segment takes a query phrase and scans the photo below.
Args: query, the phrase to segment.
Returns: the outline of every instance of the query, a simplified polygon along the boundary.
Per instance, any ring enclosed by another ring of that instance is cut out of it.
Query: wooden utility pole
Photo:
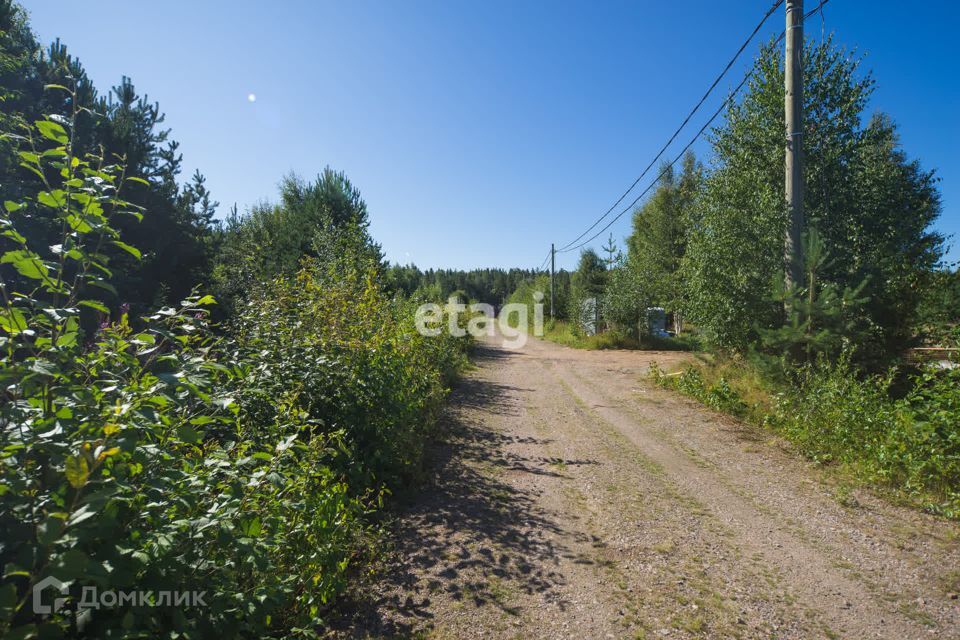
[[[554,283],[555,261],[555,248],[554,243],[551,243],[550,276],[550,315],[551,319],[555,319],[554,312]]]
[[[802,244],[801,240],[804,224],[802,155],[803,101],[802,78],[803,26],[803,0],[786,0],[785,63],[785,117],[786,129],[785,174],[785,196],[788,216],[786,225],[784,253],[786,287],[802,284]]]

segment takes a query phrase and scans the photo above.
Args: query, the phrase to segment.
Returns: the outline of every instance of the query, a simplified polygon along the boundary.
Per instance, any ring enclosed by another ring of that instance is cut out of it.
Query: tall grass
[[[654,336],[650,335],[637,337],[623,330],[615,328],[592,335],[586,335],[580,331],[569,321],[558,320],[546,322],[544,329],[544,339],[573,348],[591,350],[607,350],[616,349],[639,350],[668,351],[688,351],[697,349],[697,343],[693,338],[685,336],[679,338]]]
[[[898,399],[891,394],[895,371],[883,376],[861,376],[844,357],[834,364],[825,360],[797,369],[784,379],[775,379],[748,362],[719,359],[692,365],[672,374],[654,367],[650,375],[657,384],[693,397],[714,408],[768,428],[788,439],[803,455],[822,464],[837,466],[861,480],[894,490],[897,494],[928,510],[958,519],[960,513],[960,369],[944,370],[927,369],[910,378],[910,392]]]

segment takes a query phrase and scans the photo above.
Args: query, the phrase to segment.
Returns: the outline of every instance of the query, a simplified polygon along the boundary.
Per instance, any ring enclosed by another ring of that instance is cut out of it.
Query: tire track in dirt
[[[582,505],[594,512],[594,522],[608,550],[608,570],[618,577],[619,588],[641,631],[625,637],[656,635],[726,637],[814,637],[824,630],[813,612],[803,605],[764,565],[747,556],[732,539],[732,531],[710,515],[695,497],[684,494],[656,461],[648,457],[613,426],[597,418],[575,394],[565,395],[567,405],[565,425],[579,424],[578,432],[565,431],[563,444],[593,452],[611,464],[590,468],[568,491],[577,494]]]
[[[386,561],[375,578],[361,582],[346,615],[332,635],[340,637],[563,638],[735,637],[739,638],[878,637],[899,638],[956,637],[956,603],[928,586],[947,573],[956,554],[956,526],[927,518],[901,524],[914,535],[911,548],[897,550],[893,542],[903,538],[886,512],[873,510],[854,521],[824,494],[810,468],[756,437],[745,451],[742,437],[722,428],[719,416],[684,399],[650,388],[641,378],[651,361],[679,356],[638,352],[582,352],[535,340],[518,352],[484,344],[475,370],[455,390],[448,413],[449,437],[434,452],[432,481],[399,510]],[[861,574],[845,557],[884,571]],[[925,582],[916,577],[923,569],[931,573]],[[924,603],[910,603],[916,593]],[[903,576],[904,585],[889,582]]]
[[[924,637],[926,629],[911,621],[884,613],[862,586],[841,573],[818,550],[810,548],[806,542],[781,525],[774,516],[728,489],[722,479],[697,464],[686,454],[651,436],[632,418],[619,409],[604,403],[609,401],[569,373],[564,371],[558,375],[570,390],[590,406],[592,412],[625,434],[635,446],[664,469],[665,473],[688,495],[695,496],[711,513],[733,531],[739,545],[761,556],[765,564],[776,570],[803,602],[813,607],[831,630],[853,637],[881,637],[886,633],[898,638]]]
[[[616,413],[613,421],[643,447],[656,447],[668,457],[660,461],[673,468],[702,499],[713,498],[716,511],[729,514],[732,504],[738,517],[763,516],[746,522],[749,536],[766,527],[771,533],[761,539],[777,567],[784,558],[808,571],[812,560],[820,565],[813,575],[818,592],[826,585],[838,588],[826,602],[835,602],[856,621],[875,613],[883,634],[907,634],[893,637],[960,637],[960,612],[956,605],[956,567],[960,567],[960,549],[956,524],[888,504],[861,492],[862,505],[846,509],[820,487],[810,466],[773,446],[743,452],[740,437],[730,438],[730,426],[739,437],[745,428],[730,418],[717,415],[688,400],[651,388],[625,388],[623,377],[606,377],[602,386],[595,381],[599,378],[564,369],[565,375],[574,375],[585,400],[598,402],[598,415]],[[857,599],[868,607],[866,611],[857,608]],[[903,628],[890,621],[905,621]]]

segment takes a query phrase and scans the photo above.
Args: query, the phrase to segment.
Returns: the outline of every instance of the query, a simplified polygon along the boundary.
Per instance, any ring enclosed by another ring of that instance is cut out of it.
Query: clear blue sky
[[[344,170],[362,191],[371,211],[372,230],[390,260],[425,267],[538,266],[553,241],[564,245],[604,212],[641,171],[770,5],[770,1],[617,2],[389,1],[164,2],[27,0],[34,29],[45,42],[59,36],[81,60],[102,92],[126,75],[161,106],[184,155],[186,174],[200,167],[224,213],[235,201],[241,209],[275,195],[278,179],[291,170],[310,178],[326,165]],[[917,3],[832,0],[824,9],[825,26],[842,43],[862,51],[879,84],[872,107],[890,113],[899,125],[906,151],[940,174],[945,209],[939,228],[950,235],[960,233],[960,86],[953,47],[960,18],[958,3],[945,0]],[[783,30],[782,8],[766,23],[764,38]],[[711,100],[682,142],[695,132],[718,103]],[[727,91],[741,78],[746,60],[720,86]],[[629,232],[629,215],[612,228],[618,240]],[[820,16],[807,23],[808,34],[821,35]],[[575,254],[560,255],[557,266],[572,267]]]

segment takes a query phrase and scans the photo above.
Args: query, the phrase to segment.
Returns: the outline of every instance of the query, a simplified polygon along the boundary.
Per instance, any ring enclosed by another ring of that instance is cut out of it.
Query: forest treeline
[[[552,327],[555,340],[590,346],[650,345],[674,349],[694,343],[712,353],[711,364],[693,366],[676,376],[656,371],[656,381],[698,397],[711,405],[777,429],[811,457],[821,462],[840,462],[858,480],[878,481],[901,490],[934,511],[960,516],[960,368],[917,367],[905,357],[910,346],[960,347],[960,275],[943,261],[946,239],[932,227],[942,210],[937,176],[905,153],[890,116],[866,111],[875,82],[857,57],[828,39],[807,42],[804,65],[804,191],[803,282],[784,287],[784,131],[782,54],[774,41],[761,48],[745,93],[728,107],[722,123],[711,131],[708,163],[704,164],[689,152],[676,167],[664,166],[655,191],[633,213],[633,227],[621,253],[611,238],[600,253],[584,249],[568,286],[561,289],[560,321]],[[648,308],[663,307],[678,338],[665,340],[649,335]],[[512,298],[529,303],[533,292],[550,286],[542,274],[518,287]],[[602,335],[585,338],[586,316],[593,316]]]
[[[349,575],[373,557],[374,517],[391,495],[420,477],[423,451],[432,438],[449,385],[464,364],[470,338],[420,336],[413,322],[415,307],[438,292],[395,287],[379,247],[368,232],[368,211],[358,189],[343,174],[326,168],[313,181],[287,176],[275,202],[215,220],[216,204],[199,173],[183,181],[180,156],[157,104],[138,94],[129,78],[102,95],[61,42],[41,48],[19,5],[0,0],[0,326],[0,565],[0,635],[6,638],[61,637],[317,637]],[[34,608],[33,587],[57,580],[42,593],[51,615]]]
[[[471,270],[435,269],[422,270],[414,265],[391,265],[386,274],[386,280],[394,289],[409,295],[419,290],[430,293],[431,297],[444,300],[454,295],[466,301],[487,303],[496,306],[501,305],[506,302],[517,288],[536,277],[540,272],[533,269],[512,268],[508,269],[496,268],[475,269]],[[558,270],[556,274],[557,282],[562,283],[569,281],[570,274],[564,270]]]

